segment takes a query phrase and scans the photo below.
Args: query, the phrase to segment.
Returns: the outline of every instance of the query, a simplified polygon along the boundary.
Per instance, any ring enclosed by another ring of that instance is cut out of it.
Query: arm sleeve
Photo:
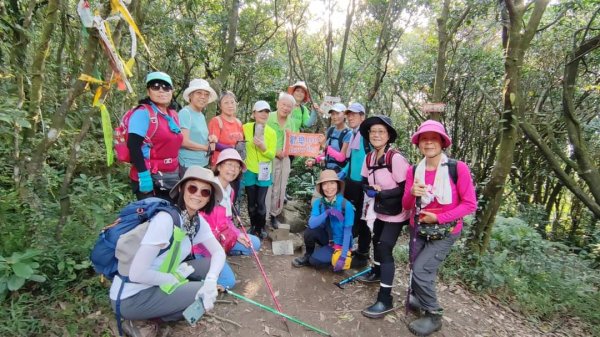
[[[129,279],[133,282],[156,286],[167,284],[174,284],[178,282],[177,278],[173,274],[165,273],[151,269],[152,263],[159,253],[161,248],[157,245],[150,245],[142,244],[138,250],[133,260],[130,268]]]
[[[306,127],[310,127],[314,125],[317,119],[317,112],[311,108],[312,109],[304,108],[306,109],[301,109],[303,110],[302,117],[302,124]]]
[[[343,235],[342,252],[341,256],[346,257],[347,253],[350,248],[352,235],[352,227],[344,227]]]
[[[337,161],[340,162],[344,162],[346,159],[346,155],[340,151],[335,150],[330,144],[328,147],[327,145],[326,151],[327,155],[328,155],[333,158]]]
[[[320,202],[319,200],[315,200],[312,207],[311,215],[308,222],[309,228],[314,229],[319,227],[323,225],[324,224],[327,217],[327,213],[326,212],[320,213]]]
[[[441,213],[437,215],[439,223],[445,223],[460,219],[465,216],[471,214],[477,210],[477,200],[470,171],[467,165],[463,162],[457,160],[457,168],[458,178],[456,186],[457,193],[460,199],[458,205],[454,208],[446,212]]]
[[[406,171],[408,167],[410,167],[407,160],[400,154],[394,154],[392,158],[392,176],[394,181],[397,182],[397,187],[391,189],[383,190],[379,193],[381,199],[394,198],[401,197],[404,193],[406,177]]]
[[[232,148],[232,146],[227,145],[220,142],[217,142],[216,145],[215,150],[218,151],[222,151],[229,148]]]
[[[144,137],[134,133],[128,133],[127,145],[130,155],[130,160],[138,172],[143,172],[147,170],[147,169],[143,155],[142,148]]]
[[[226,255],[222,247],[219,243],[214,236],[212,236],[203,242],[204,247],[209,251],[211,255],[210,264],[209,270],[206,276],[207,279],[212,278],[217,279],[223,268],[226,259]]]

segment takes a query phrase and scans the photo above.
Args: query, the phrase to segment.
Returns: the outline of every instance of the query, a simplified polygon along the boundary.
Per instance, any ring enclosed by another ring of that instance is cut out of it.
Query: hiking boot
[[[362,253],[353,252],[353,255],[350,268],[359,269],[363,268],[367,266],[369,262],[369,258],[368,255],[360,254]]]
[[[379,283],[381,279],[380,276],[371,270],[369,273],[362,275],[356,278],[357,281],[364,283]]]
[[[122,323],[123,332],[127,335],[131,337],[158,337],[159,328],[158,324],[148,321],[142,321],[124,320]]]
[[[393,300],[391,295],[384,296],[380,293],[376,302],[372,305],[361,311],[364,316],[371,318],[382,318],[388,313],[395,309],[392,304]]]
[[[262,240],[266,239],[268,235],[264,228],[259,229],[254,227],[251,227],[248,233],[253,235],[257,237]]]
[[[409,295],[408,306],[409,310],[410,310],[417,314],[421,314],[422,307],[418,299],[412,294]]]
[[[426,311],[424,316],[411,322],[408,327],[409,329],[414,335],[422,337],[428,336],[435,332],[440,330],[442,326],[442,310],[434,312]]]
[[[271,223],[271,227],[274,229],[278,229],[280,223],[276,216],[271,215],[271,219],[270,217]]]
[[[299,268],[307,266],[311,265],[310,264],[308,255],[303,255],[303,256],[295,258],[292,262],[292,266]]]

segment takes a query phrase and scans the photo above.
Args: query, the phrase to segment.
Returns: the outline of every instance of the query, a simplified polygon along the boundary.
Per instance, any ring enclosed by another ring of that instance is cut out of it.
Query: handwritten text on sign
[[[320,134],[306,133],[293,133],[286,129],[286,140],[285,147],[284,151],[290,156],[295,156],[316,157],[320,152],[320,145],[319,140]]]

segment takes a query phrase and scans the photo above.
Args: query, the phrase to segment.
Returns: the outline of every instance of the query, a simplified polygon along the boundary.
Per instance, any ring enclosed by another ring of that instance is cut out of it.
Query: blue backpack
[[[122,235],[130,232],[142,224],[146,224],[154,215],[160,211],[168,212],[172,217],[174,226],[180,227],[180,218],[178,209],[167,201],[159,198],[152,197],[130,203],[122,209],[117,220],[114,223],[103,228],[92,250],[90,257],[95,271],[100,274],[111,280],[119,273],[119,260],[117,257],[117,244]],[[163,253],[169,248],[164,248],[159,254]],[[139,242],[137,244],[139,248]],[[131,253],[135,254],[135,251]]]

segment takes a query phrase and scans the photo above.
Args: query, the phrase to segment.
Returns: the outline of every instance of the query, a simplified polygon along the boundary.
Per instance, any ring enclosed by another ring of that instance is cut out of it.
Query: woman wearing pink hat
[[[463,217],[474,212],[477,206],[475,192],[469,168],[464,162],[448,158],[443,151],[453,143],[440,122],[429,120],[422,123],[411,139],[412,144],[417,145],[424,158],[416,165],[407,171],[405,190],[402,201],[403,208],[411,211],[410,232],[411,239],[409,248],[412,273],[408,307],[420,314],[420,318],[409,323],[409,330],[418,336],[427,336],[441,329],[443,309],[439,306],[435,287],[438,268],[445,259],[461,232],[463,221]]]
[[[235,149],[224,149],[219,155],[214,169],[215,181],[221,188],[223,193],[219,205],[217,205],[209,212],[201,212],[200,214],[208,223],[215,237],[228,255],[252,255],[252,248],[256,251],[260,250],[260,239],[253,235],[248,234],[248,239],[235,225],[233,221],[232,204],[235,192],[231,186],[234,181],[239,181],[242,171],[246,171],[246,167],[239,154]],[[226,261],[216,283],[228,289],[234,288],[236,282],[234,272]],[[194,246],[193,252],[197,256],[210,257],[210,255],[203,245]]]

